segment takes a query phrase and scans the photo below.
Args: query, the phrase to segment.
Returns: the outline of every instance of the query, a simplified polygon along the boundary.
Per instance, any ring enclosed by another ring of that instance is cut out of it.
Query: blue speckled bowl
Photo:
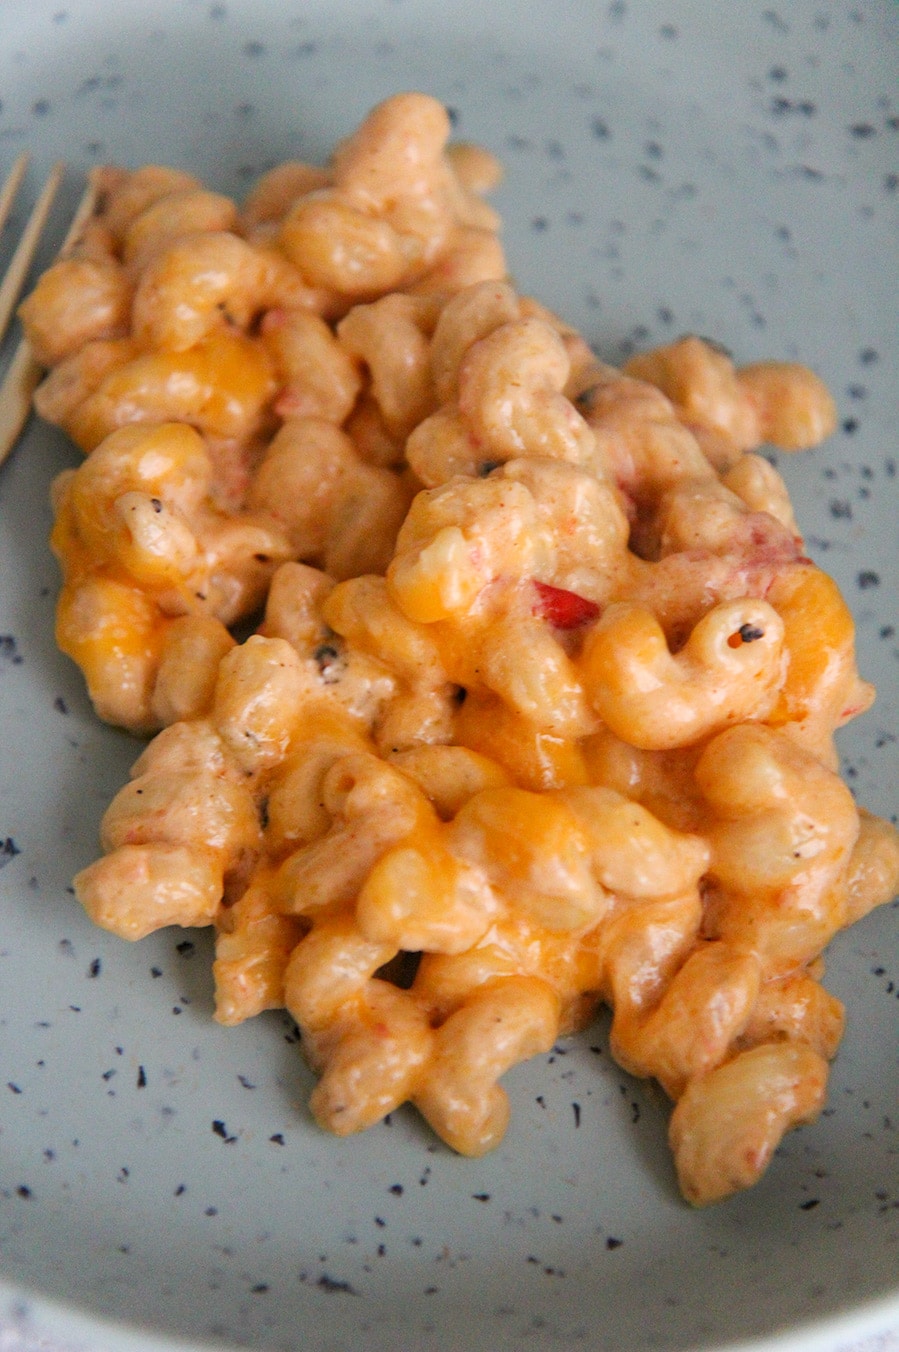
[[[411,1113],[347,1142],[321,1135],[303,1107],[311,1083],[285,1020],[275,1015],[231,1031],[211,1022],[208,939],[167,932],[132,948],[92,928],[71,896],[70,876],[95,855],[98,818],[135,755],[135,743],[95,722],[73,667],[54,650],[51,629],[57,573],[46,544],[49,479],[75,457],[60,435],[34,424],[0,477],[0,894],[0,1328],[92,1352],[203,1346],[422,1352],[588,1349],[830,1349],[878,1329],[899,1329],[899,977],[896,906],[873,915],[833,945],[828,984],[848,1004],[849,1024],[823,1119],[790,1136],[756,1191],[698,1214],[678,1200],[665,1144],[665,1104],[653,1088],[628,1080],[609,1060],[604,1026],[509,1075],[514,1118],[505,1144],[489,1159],[463,1161],[435,1142]],[[575,322],[611,360],[689,329],[720,338],[741,359],[800,358],[824,374],[840,403],[841,429],[820,452],[782,461],[813,555],[838,578],[857,614],[861,668],[881,687],[877,707],[842,737],[846,774],[863,804],[888,815],[897,808],[897,220],[899,8],[885,0],[629,0],[282,0],[155,0],[5,0],[0,9],[0,170],[26,145],[34,151],[30,187],[56,156],[70,164],[69,204],[92,163],[175,162],[238,194],[270,162],[293,155],[320,157],[386,93],[417,86],[447,100],[461,134],[497,150],[509,169],[498,199],[517,282]]]

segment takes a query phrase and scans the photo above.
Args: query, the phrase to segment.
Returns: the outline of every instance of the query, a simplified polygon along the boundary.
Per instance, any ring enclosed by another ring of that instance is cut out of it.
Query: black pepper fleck
[[[337,682],[340,678],[342,667],[341,653],[338,647],[331,643],[324,643],[314,650],[313,657],[317,664],[324,684],[332,684]]]

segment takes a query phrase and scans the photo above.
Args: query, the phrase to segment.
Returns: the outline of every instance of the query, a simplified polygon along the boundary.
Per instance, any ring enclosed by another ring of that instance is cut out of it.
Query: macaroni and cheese
[[[581,335],[511,285],[485,192],[496,178],[496,162],[473,147],[447,148],[448,118],[436,101],[414,93],[385,101],[322,169],[291,162],[267,174],[241,209],[176,170],[103,171],[99,210],[76,251],[49,271],[23,309],[28,336],[49,371],[36,402],[88,455],[57,483],[54,544],[63,568],[58,641],[80,663],[99,715],[152,737],[102,820],[102,856],[76,878],[77,894],[95,923],[133,940],[166,925],[215,927],[216,1018],[229,1026],[273,1007],[291,1012],[318,1080],[310,1105],[319,1124],[345,1136],[410,1101],[454,1150],[477,1156],[501,1140],[510,1114],[501,1075],[611,1007],[611,1051],[630,1074],[657,1079],[674,1103],[669,1136],[682,1192],[693,1204],[713,1202],[757,1181],[785,1131],[820,1112],[844,1010],[822,985],[824,948],[838,931],[896,893],[899,841],[893,827],[859,809],[838,774],[833,732],[869,706],[874,693],[856,672],[852,620],[835,584],[806,556],[784,482],[758,447],[810,447],[834,429],[833,400],[805,367],[773,361],[739,368],[719,349],[692,335],[613,368],[598,360]],[[261,621],[241,643],[231,630],[262,606]]]

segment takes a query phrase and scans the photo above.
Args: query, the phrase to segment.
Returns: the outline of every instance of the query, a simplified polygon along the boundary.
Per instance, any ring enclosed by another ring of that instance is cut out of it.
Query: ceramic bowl
[[[34,422],[0,475],[0,1317],[21,1335],[91,1352],[205,1347],[368,1352],[537,1352],[832,1348],[899,1323],[899,974],[896,905],[882,908],[832,944],[826,984],[848,1005],[848,1028],[822,1118],[787,1138],[762,1182],[750,1193],[698,1212],[679,1199],[667,1150],[663,1095],[621,1073],[610,1059],[604,1022],[508,1075],[513,1123],[501,1148],[480,1161],[455,1157],[406,1110],[361,1137],[337,1141],[316,1129],[305,1106],[311,1084],[289,1022],[275,1013],[229,1031],[212,1023],[208,936],[167,931],[132,947],[92,927],[71,894],[71,876],[96,855],[98,819],[135,756],[135,741],[96,722],[74,667],[53,648],[57,568],[47,546],[49,480],[77,458],[62,435]],[[897,268],[898,8],[887,0],[706,0],[494,0],[258,0],[6,0],[0,9],[0,169],[30,147],[29,191],[57,157],[68,164],[58,226],[95,163],[174,163],[239,196],[266,166],[286,157],[323,158],[376,101],[399,89],[423,89],[448,103],[459,136],[486,144],[507,166],[497,200],[516,283],[573,322],[609,361],[691,330],[721,340],[741,362],[767,357],[803,360],[828,380],[839,406],[839,430],[820,450],[776,461],[788,480],[811,555],[836,577],[856,615],[861,670],[880,687],[877,706],[840,738],[844,774],[862,804],[887,816],[897,809]]]

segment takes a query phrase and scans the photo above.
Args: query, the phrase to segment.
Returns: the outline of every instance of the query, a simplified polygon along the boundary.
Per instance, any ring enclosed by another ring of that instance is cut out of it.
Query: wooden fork
[[[57,162],[48,176],[30,214],[0,286],[0,343],[5,336],[26,283],[31,265],[64,174],[64,165]],[[33,393],[43,371],[32,355],[27,340],[21,338],[0,385],[0,465],[5,460],[18,440],[29,415]],[[24,179],[29,161],[28,152],[24,152],[15,162],[0,191],[0,230],[4,228]],[[92,186],[88,186],[75,212],[60,251],[61,257],[73,247],[94,207],[95,193]]]

